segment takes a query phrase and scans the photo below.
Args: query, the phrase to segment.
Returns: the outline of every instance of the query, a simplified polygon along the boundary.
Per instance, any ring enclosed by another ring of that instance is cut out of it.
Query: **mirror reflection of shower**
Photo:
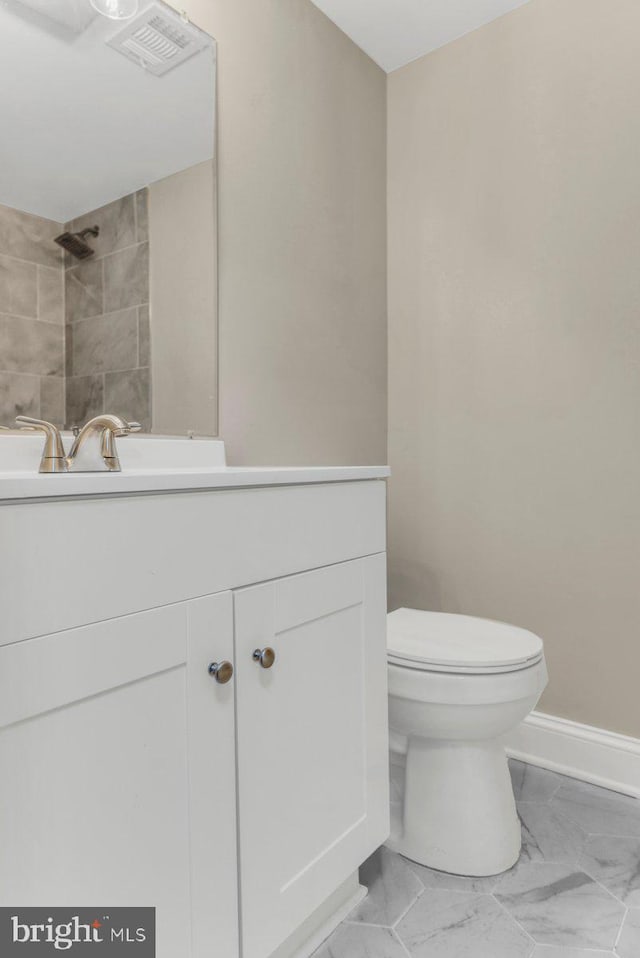
[[[97,225],[92,227],[88,227],[76,233],[66,231],[54,238],[54,242],[61,246],[65,251],[69,253],[77,259],[82,260],[92,257],[96,252],[86,241],[86,236],[98,237],[101,229]]]
[[[11,97],[0,96],[0,357],[0,425],[12,428],[18,415],[44,419],[69,430],[106,411],[143,424],[145,433],[215,435],[217,431],[217,354],[216,227],[214,149],[216,67],[216,42],[186,17],[161,0],[0,0],[0,63],[11,80]]]

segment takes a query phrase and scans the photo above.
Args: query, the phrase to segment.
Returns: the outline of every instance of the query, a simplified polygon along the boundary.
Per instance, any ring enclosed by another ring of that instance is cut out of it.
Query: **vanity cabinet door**
[[[388,779],[385,556],[376,555],[234,592],[237,701],[240,881],[243,958],[267,958],[388,836]],[[276,662],[266,669],[254,656],[254,650],[274,649]]]
[[[238,954],[234,715],[234,682],[219,685],[207,670],[212,659],[232,659],[232,597],[230,591],[0,648],[0,906],[155,906],[157,910],[157,958],[221,956],[235,958]]]

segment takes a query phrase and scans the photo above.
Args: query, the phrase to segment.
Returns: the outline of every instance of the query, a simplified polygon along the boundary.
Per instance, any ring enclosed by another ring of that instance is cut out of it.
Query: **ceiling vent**
[[[161,76],[183,63],[197,53],[211,45],[211,38],[177,15],[170,13],[164,5],[154,3],[107,41],[109,45],[154,75]]]

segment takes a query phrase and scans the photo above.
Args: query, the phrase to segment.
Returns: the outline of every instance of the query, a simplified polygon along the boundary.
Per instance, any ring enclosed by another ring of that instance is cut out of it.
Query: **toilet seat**
[[[540,662],[543,656],[543,644],[540,638],[529,631],[501,622],[462,615],[401,608],[387,615],[387,659],[391,665],[424,672],[443,672],[451,674],[482,675],[517,671],[530,668]]]

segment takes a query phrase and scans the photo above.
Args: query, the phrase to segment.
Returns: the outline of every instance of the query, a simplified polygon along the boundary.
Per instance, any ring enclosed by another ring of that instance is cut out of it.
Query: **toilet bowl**
[[[467,876],[488,876],[505,871],[517,861],[521,847],[521,834],[502,736],[532,712],[548,680],[541,639],[532,633],[503,623],[465,616],[400,608],[388,615],[387,632],[390,736],[393,762],[404,761],[401,814],[388,845],[410,859],[438,870]]]

